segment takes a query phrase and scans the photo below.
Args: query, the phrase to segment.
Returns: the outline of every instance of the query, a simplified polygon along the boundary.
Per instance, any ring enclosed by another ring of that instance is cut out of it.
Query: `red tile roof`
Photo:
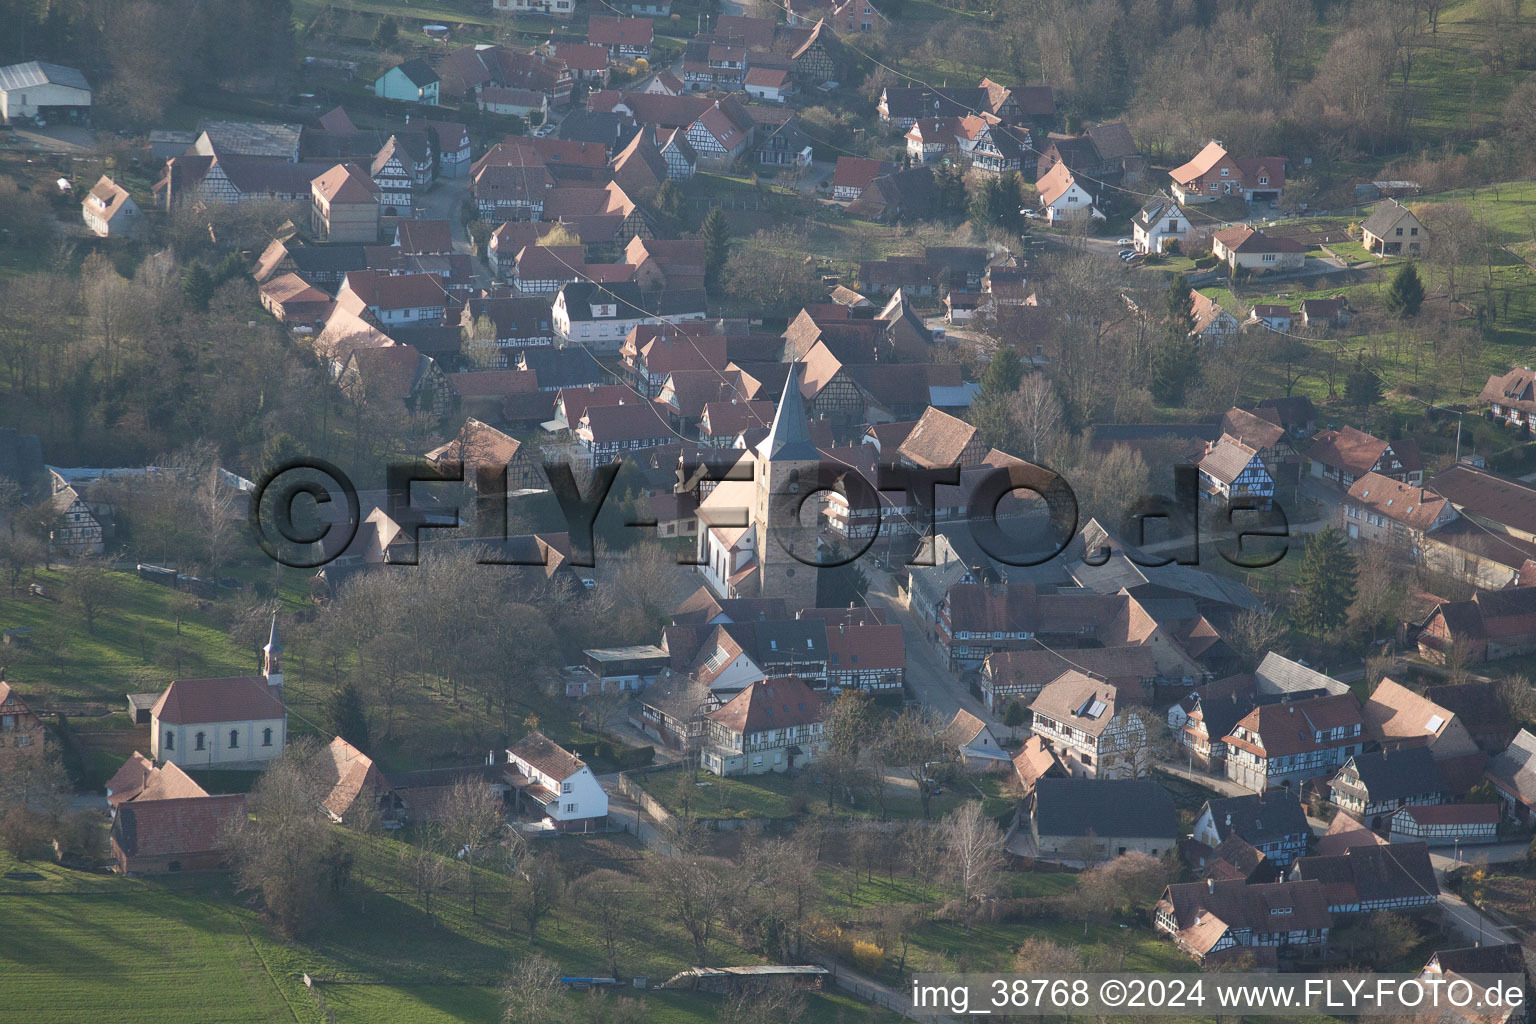
[[[509,748],[509,753],[556,780],[564,780],[574,775],[585,767],[585,763],[538,731],[533,731]]]
[[[710,713],[707,718],[731,732],[749,735],[760,732],[810,724],[822,720],[821,698],[796,676],[778,676],[754,682],[725,705]]]
[[[828,629],[828,666],[831,671],[893,670],[906,668],[906,655],[901,625],[885,625],[851,625]]]
[[[172,681],[152,709],[152,716],[159,721],[172,724],[192,724],[215,723],[284,718],[285,712],[279,688],[270,687],[262,676],[248,677],[188,679]]]
[[[202,853],[220,849],[226,829],[244,818],[246,811],[245,796],[241,794],[147,801],[130,801],[120,808],[112,832],[118,848],[129,857]]]
[[[359,204],[378,203],[380,194],[380,188],[363,169],[355,164],[338,164],[314,179],[311,184],[314,192],[331,203],[354,203]]]
[[[618,17],[593,15],[589,18],[588,39],[591,43],[609,47],[621,45],[632,46],[649,46],[653,40],[654,30],[653,22],[648,18]]]

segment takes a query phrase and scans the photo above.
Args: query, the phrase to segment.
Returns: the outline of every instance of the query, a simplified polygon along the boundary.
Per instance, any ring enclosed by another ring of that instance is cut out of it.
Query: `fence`
[[[813,956],[811,960],[831,971],[831,980],[836,987],[860,999],[880,1006],[911,1020],[934,1024],[955,1024],[953,1019],[934,1012],[918,1008],[907,998],[894,990],[854,974],[831,959]]]

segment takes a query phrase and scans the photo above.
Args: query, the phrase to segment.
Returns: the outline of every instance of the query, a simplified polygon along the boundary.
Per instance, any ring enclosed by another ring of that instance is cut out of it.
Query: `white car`
[[[595,580],[591,578],[582,578],[581,582],[584,588],[588,590],[594,590],[597,585]]]
[[[1116,240],[1116,244],[1122,246],[1129,246],[1134,244],[1133,239],[1128,237],[1123,237]]]

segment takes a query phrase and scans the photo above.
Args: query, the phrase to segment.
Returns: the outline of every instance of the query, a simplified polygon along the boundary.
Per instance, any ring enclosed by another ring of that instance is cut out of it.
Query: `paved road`
[[[1486,915],[1480,913],[1452,893],[1442,892],[1437,902],[1448,923],[1462,933],[1466,940],[1480,944],[1518,942],[1519,938],[1496,924]]]
[[[889,623],[902,625],[907,656],[906,681],[915,697],[945,719],[952,718],[957,710],[963,708],[989,722],[993,717],[949,669],[942,656],[931,642],[922,624],[897,595],[894,579],[890,574],[870,567],[866,570],[870,581],[867,599],[870,605],[884,612]]]
[[[470,255],[476,285],[487,289],[492,281],[491,271],[479,258],[465,228],[461,225],[459,213],[461,202],[468,194],[468,177],[440,178],[429,191],[417,197],[415,201],[416,209],[421,211],[424,219],[448,220],[456,251]]]

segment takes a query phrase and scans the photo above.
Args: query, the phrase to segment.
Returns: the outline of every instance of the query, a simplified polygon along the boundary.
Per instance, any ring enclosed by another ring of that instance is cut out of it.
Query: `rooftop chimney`
[[[1214,893],[1214,878],[1207,878],[1208,893]]]

